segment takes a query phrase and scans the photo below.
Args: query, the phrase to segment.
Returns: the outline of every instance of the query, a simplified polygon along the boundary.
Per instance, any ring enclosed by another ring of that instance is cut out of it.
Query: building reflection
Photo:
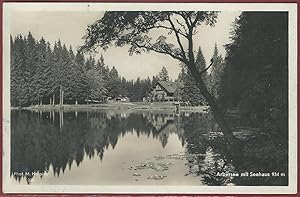
[[[198,176],[201,183],[207,185],[270,185],[274,184],[279,185],[286,185],[288,177],[274,178],[267,179],[261,178],[234,177],[218,176],[219,173],[254,171],[283,171],[281,167],[286,158],[283,157],[281,161],[275,161],[268,157],[262,160],[257,160],[257,155],[248,153],[241,155],[235,156],[234,150],[228,151],[222,137],[211,138],[212,133],[217,136],[219,128],[215,122],[209,114],[193,113],[182,113],[178,114],[170,113],[153,112],[149,113],[145,112],[134,113],[110,111],[106,112],[37,112],[17,110],[12,110],[11,115],[11,176],[18,181],[25,179],[29,183],[34,173],[38,172],[42,174],[52,168],[55,176],[59,176],[67,170],[71,170],[73,166],[80,166],[85,157],[91,158],[98,157],[101,162],[105,157],[105,152],[111,146],[113,150],[117,146],[119,138],[129,134],[134,134],[138,136],[145,136],[159,141],[162,147],[166,147],[170,136],[174,134],[177,135],[185,151],[186,165],[188,170],[186,175]],[[267,142],[262,140],[262,144]],[[134,147],[138,149],[141,147]]]
[[[110,146],[114,149],[117,145],[119,137],[127,134],[125,133],[134,133],[138,136],[144,135],[159,140],[164,148],[167,145],[170,134],[176,134],[182,142],[183,147],[190,142],[185,139],[184,122],[188,116],[183,113],[179,115],[174,114],[152,113],[120,113],[111,111],[106,113],[102,112],[64,112],[60,111],[56,112],[35,112],[19,110],[13,110],[11,114],[12,123],[11,132],[11,174],[16,179],[20,181],[22,177],[26,178],[29,184],[32,177],[30,172],[47,172],[51,166],[55,176],[58,176],[67,169],[71,170],[72,165],[80,165],[86,155],[90,158],[97,156],[101,161],[105,154],[105,150]]]

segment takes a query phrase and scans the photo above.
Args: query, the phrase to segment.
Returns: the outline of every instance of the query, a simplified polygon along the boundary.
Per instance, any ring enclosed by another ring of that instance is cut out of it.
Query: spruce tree
[[[198,52],[196,58],[196,64],[197,66],[200,71],[200,72],[204,70],[206,67],[206,62],[204,57],[200,46],[199,47]],[[203,76],[201,76],[205,84],[207,84],[208,77],[207,72],[206,72],[201,75]]]
[[[74,75],[76,76],[73,76],[74,82],[72,87],[73,91],[74,99],[75,99],[75,103],[78,103],[78,101],[83,101],[86,97],[87,93],[86,90],[88,89],[88,85],[86,77],[84,68],[85,64],[85,59],[83,54],[79,52],[78,51],[75,57],[75,61],[73,69],[74,69]]]
[[[217,44],[215,44],[214,52],[212,57],[213,61],[213,64],[211,68],[209,84],[211,94],[212,94],[218,99],[221,93],[220,94],[221,84],[221,78],[223,74],[224,67],[223,63],[223,59],[221,55],[219,53],[217,46]]]
[[[195,82],[195,81],[191,74],[185,67],[185,65],[181,65],[182,67],[181,71],[179,74],[177,81],[180,82],[178,90],[176,92],[175,96],[179,99],[183,101],[188,102],[192,105],[204,105],[207,103],[206,102]],[[196,61],[197,69],[199,69],[199,71],[203,71],[206,67],[206,64],[204,56],[203,56],[201,48],[199,46],[198,52],[196,57]],[[207,83],[207,74],[205,73],[201,76],[204,81],[204,83]]]
[[[47,45],[45,40],[43,39],[45,38],[41,38],[39,42],[38,44],[37,42],[37,52],[36,65],[36,69],[34,74],[32,78],[33,78],[33,82],[35,89],[35,96],[39,103],[37,104],[43,104],[43,100],[45,95],[47,95],[48,89],[46,84],[47,80],[46,72],[48,65],[47,63],[46,65],[46,59],[48,56]]]
[[[159,73],[158,77],[160,81],[169,81],[169,78],[167,69],[164,67],[163,67],[161,71]]]
[[[36,86],[32,77],[35,73],[36,72],[37,64],[36,60],[38,55],[37,52],[37,46],[36,41],[33,37],[31,33],[29,31],[29,33],[26,40],[25,38],[25,59],[23,63],[24,63],[22,68],[23,71],[22,78],[25,82],[21,84],[22,88],[22,93],[20,94],[24,96],[24,103],[22,104],[28,105],[32,105],[37,104],[38,99],[37,94],[38,96],[38,91],[35,86]]]

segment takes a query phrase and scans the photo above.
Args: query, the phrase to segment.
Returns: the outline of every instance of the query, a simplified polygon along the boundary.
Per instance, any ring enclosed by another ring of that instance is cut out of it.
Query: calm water
[[[133,113],[105,111],[101,112],[36,112],[17,110],[13,110],[11,116],[12,121],[11,136],[11,181],[16,184],[36,184],[81,185],[85,184],[92,185],[249,185],[274,184],[267,183],[262,179],[237,178],[237,177],[220,176],[216,174],[223,172],[239,173],[246,171],[256,171],[266,164],[260,161],[250,162],[242,159],[234,162],[220,146],[214,146],[220,144],[214,139],[218,134],[217,127],[210,114],[198,113],[182,113],[178,114],[157,112],[139,112]]]

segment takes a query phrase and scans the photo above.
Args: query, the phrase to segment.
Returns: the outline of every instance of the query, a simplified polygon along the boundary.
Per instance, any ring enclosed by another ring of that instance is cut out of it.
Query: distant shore
[[[149,111],[153,111],[162,110],[170,112],[171,111],[176,111],[176,106],[171,102],[155,102],[151,103],[147,102],[110,102],[112,103],[98,104],[84,104],[72,105],[68,104],[64,105],[60,109],[60,105],[38,105],[26,107],[11,107],[11,109],[24,109],[28,110],[51,111],[57,111],[61,110],[66,111],[86,111],[109,110],[132,110]],[[207,112],[209,107],[207,106],[180,106],[179,109],[180,112]]]

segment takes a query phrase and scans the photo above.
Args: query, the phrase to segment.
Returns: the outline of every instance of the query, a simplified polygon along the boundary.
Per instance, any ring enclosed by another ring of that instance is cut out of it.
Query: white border
[[[89,3],[3,3],[3,99],[3,193],[101,193],[109,193],[166,194],[166,193],[173,194],[214,194],[221,193],[232,194],[236,193],[241,194],[295,194],[297,191],[297,4],[295,3],[183,3]],[[193,186],[90,186],[48,185],[44,186],[22,185],[10,185],[10,101],[10,55],[9,51],[10,45],[10,27],[9,20],[11,11],[26,11],[30,12],[35,11],[81,11],[85,12],[92,11],[145,10],[198,10],[238,11],[289,11],[289,109],[289,186]]]

